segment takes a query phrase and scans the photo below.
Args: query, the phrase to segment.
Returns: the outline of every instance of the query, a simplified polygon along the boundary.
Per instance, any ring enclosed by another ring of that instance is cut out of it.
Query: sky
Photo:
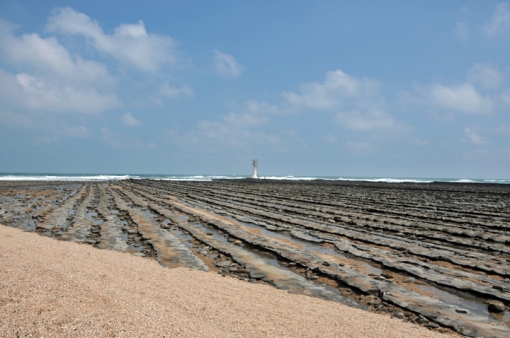
[[[0,0],[0,172],[37,173],[86,173],[250,175],[252,158],[259,158],[259,175],[461,178],[510,178],[510,1],[298,1],[127,1],[28,1]]]

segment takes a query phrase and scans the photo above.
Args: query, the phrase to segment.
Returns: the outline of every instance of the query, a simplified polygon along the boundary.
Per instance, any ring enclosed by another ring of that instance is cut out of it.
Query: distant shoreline
[[[160,174],[156,175],[124,174],[65,174],[43,173],[30,174],[16,173],[0,173],[0,182],[13,181],[108,181],[138,179],[180,181],[206,181],[229,180],[251,180],[252,178],[248,175],[172,175]],[[411,183],[422,184],[426,183],[441,184],[447,183],[464,184],[470,183],[485,184],[510,184],[510,179],[483,179],[461,178],[414,178],[370,177],[326,176],[266,176],[262,175],[258,180],[263,181],[291,181],[295,182],[304,181],[353,182],[392,183]]]

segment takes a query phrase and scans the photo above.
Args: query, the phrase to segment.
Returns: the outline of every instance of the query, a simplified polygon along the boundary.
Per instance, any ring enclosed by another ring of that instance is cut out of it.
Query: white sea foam
[[[167,181],[210,181],[218,179],[232,179],[232,180],[249,178],[249,176],[233,175],[105,175],[90,175],[85,174],[81,175],[63,174],[0,174],[0,181],[102,181],[115,180],[138,179],[164,180]],[[360,181],[390,183],[424,183],[439,182],[462,183],[481,183],[504,184],[510,184],[510,179],[456,179],[411,178],[366,177],[336,177],[314,176],[291,176],[293,175],[281,176],[273,175],[259,177],[264,180],[310,181],[315,180],[344,181]]]
[[[81,176],[67,175],[0,175],[0,181],[96,181],[119,180],[125,180],[131,177],[128,175],[85,175]]]
[[[338,180],[343,181],[362,181],[375,182],[396,183],[430,183],[434,181],[435,180],[423,179],[410,179],[388,178],[338,178]]]
[[[454,180],[448,182],[457,183],[481,183],[481,182],[469,179],[457,179],[459,180]]]

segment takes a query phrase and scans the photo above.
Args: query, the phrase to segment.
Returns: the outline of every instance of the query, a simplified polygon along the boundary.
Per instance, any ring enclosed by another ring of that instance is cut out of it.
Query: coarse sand
[[[0,226],[0,337],[28,336],[41,337],[160,337],[167,336],[202,337],[273,337],[277,336],[298,337],[451,337],[396,319],[348,307],[341,304],[304,296],[290,294],[267,285],[253,284],[210,272],[192,271],[186,268],[167,269],[160,266],[156,261],[113,251],[101,250],[79,243],[59,241],[5,226]]]

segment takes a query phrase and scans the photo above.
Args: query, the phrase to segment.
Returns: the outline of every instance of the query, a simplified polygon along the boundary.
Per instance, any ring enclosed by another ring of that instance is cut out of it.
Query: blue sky
[[[251,158],[258,157],[260,175],[292,175],[493,178],[510,178],[510,1],[489,1],[201,1],[4,1],[0,1],[0,172],[187,174],[251,174]]]

